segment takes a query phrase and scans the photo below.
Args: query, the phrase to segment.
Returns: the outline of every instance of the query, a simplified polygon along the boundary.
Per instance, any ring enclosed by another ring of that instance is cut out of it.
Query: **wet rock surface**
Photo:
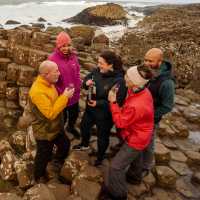
[[[190,183],[190,180],[187,179],[189,178],[182,178],[178,180],[176,184],[176,190],[185,197],[187,198],[198,199],[200,198],[200,190],[194,187],[195,186]]]
[[[8,21],[7,20],[5,24],[7,25],[10,25],[21,24],[21,23],[15,20],[9,20]]]

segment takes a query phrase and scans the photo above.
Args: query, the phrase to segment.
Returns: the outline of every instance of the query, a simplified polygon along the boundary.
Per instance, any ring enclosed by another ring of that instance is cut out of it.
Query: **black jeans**
[[[79,103],[76,103],[70,106],[67,106],[64,110],[64,122],[65,124],[68,119],[68,128],[73,129],[78,117],[79,111]]]
[[[103,160],[105,155],[105,153],[108,147],[109,143],[110,130],[111,130],[113,124],[111,119],[100,120],[96,115],[98,115],[98,113],[91,113],[86,111],[83,116],[81,123],[81,129],[82,145],[87,146],[89,145],[89,141],[91,136],[91,129],[94,124],[96,124],[97,128],[97,148],[98,146],[97,159],[99,160]]]
[[[47,164],[52,158],[52,152],[54,144],[57,146],[57,150],[56,153],[55,158],[58,162],[63,163],[69,152],[70,146],[70,141],[66,135],[63,132],[59,134],[58,135],[55,139],[51,141],[45,140],[36,140],[37,146],[37,150],[34,165],[34,174],[35,180],[38,180],[40,177],[45,176]]]

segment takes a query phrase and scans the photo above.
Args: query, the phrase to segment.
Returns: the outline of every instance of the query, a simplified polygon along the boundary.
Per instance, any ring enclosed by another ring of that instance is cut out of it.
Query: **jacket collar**
[[[53,85],[46,80],[40,75],[39,74],[36,80],[37,82],[48,87],[51,87]]]
[[[164,60],[161,65],[160,68],[160,72],[158,76],[152,78],[147,84],[151,82],[153,82],[164,76],[171,76],[172,74],[172,66],[170,62],[168,61],[166,61]]]
[[[145,89],[145,87],[140,87],[142,88],[133,89],[135,90],[131,89],[128,89],[128,94],[127,92],[128,96],[138,96],[144,93]]]
[[[72,56],[76,55],[77,54],[74,50],[72,53],[66,55],[61,52],[57,47],[55,50],[55,51],[57,55],[58,55],[62,58],[68,59]]]
[[[56,54],[63,58],[68,58],[69,56],[70,55],[66,55],[61,52],[57,47],[55,50]]]
[[[163,62],[160,67],[160,76],[165,75],[170,75],[172,72],[172,66],[170,62],[168,61],[163,61]]]
[[[118,77],[122,76],[123,77],[122,71],[121,73],[119,70],[109,71],[105,73],[101,73],[99,68],[98,67],[98,71],[102,76],[103,77],[113,77],[120,76]]]

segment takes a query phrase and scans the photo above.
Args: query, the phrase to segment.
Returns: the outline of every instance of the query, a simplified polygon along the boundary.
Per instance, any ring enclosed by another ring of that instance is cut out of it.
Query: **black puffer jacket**
[[[106,73],[101,73],[99,69],[99,68],[95,69],[91,73],[86,76],[83,82],[83,87],[84,89],[88,89],[88,88],[85,83],[90,79],[93,77],[93,81],[95,82],[96,88],[96,99],[97,103],[96,107],[91,107],[87,104],[86,111],[95,112],[97,119],[102,120],[107,120],[108,118],[112,118],[109,107],[108,96],[109,91],[116,83],[119,85],[119,89],[117,95],[117,104],[122,105],[124,100],[126,96],[127,90],[125,84],[124,77],[124,73],[120,71],[110,71]]]

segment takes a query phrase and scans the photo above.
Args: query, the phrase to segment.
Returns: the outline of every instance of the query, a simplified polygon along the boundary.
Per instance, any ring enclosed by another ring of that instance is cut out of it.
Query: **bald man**
[[[154,104],[154,131],[152,135],[152,139],[148,147],[144,150],[143,155],[143,176],[147,176],[149,172],[153,166],[153,157],[155,145],[155,141],[156,129],[158,128],[160,120],[161,120],[164,115],[171,111],[174,105],[174,101],[175,87],[174,79],[172,73],[172,66],[170,62],[163,60],[163,53],[161,49],[157,48],[153,48],[149,50],[148,50],[144,57],[144,65],[150,68],[153,74],[154,78],[150,80],[148,85],[147,86],[151,93],[153,98]],[[132,175],[131,179],[132,183],[139,183],[142,179],[139,177],[135,174],[136,175]],[[137,161],[136,164],[135,168],[142,167],[137,165]]]
[[[32,85],[29,92],[29,98],[32,105],[32,113],[34,116],[34,120],[32,123],[33,132],[36,140],[37,146],[37,151],[34,164],[34,175],[36,182],[43,182],[47,181],[46,172],[46,167],[49,161],[51,160],[53,147],[55,145],[57,146],[57,150],[54,161],[56,165],[61,167],[63,163],[65,158],[68,154],[70,144],[69,140],[62,129],[63,125],[62,118],[62,112],[70,98],[73,97],[74,89],[70,89],[66,88],[63,93],[59,97],[56,89],[54,85],[57,81],[60,75],[57,64],[51,61],[45,61],[40,64],[39,70],[39,74],[38,76]]]
[[[175,90],[174,79],[172,75],[172,66],[170,62],[163,60],[163,53],[161,49],[155,48],[151,48],[145,55],[144,60],[144,64],[151,69],[154,75],[154,77],[150,82],[148,86],[148,87],[151,92],[154,99],[155,113],[155,123],[157,126],[159,122],[162,118],[162,116],[171,111],[173,107],[174,103],[174,94]]]
[[[163,53],[161,49],[157,48],[153,48],[149,50],[148,50],[146,54],[145,53],[144,61],[144,65],[152,69],[153,70],[158,69],[160,68],[163,61]]]

